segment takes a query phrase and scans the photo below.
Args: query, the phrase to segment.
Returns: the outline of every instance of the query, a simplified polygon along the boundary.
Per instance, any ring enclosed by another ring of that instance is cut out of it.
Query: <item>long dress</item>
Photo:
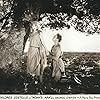
[[[31,34],[30,39],[30,44],[28,52],[27,65],[27,69],[28,73],[29,73],[33,76],[37,76],[42,77],[45,66],[47,62],[46,58],[46,54],[44,45],[43,45],[41,40],[40,35],[38,32],[34,32],[36,33]]]
[[[60,44],[56,45],[54,45],[51,50],[52,66],[53,66],[52,78],[53,76],[55,80],[58,81],[60,80],[61,76],[61,72],[65,72],[65,67],[63,61],[61,57],[61,53],[62,55]]]

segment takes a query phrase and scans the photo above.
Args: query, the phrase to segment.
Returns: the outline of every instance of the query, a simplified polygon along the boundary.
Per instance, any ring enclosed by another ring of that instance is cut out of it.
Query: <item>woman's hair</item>
[[[62,40],[62,36],[59,34],[57,34],[58,43],[59,42]]]

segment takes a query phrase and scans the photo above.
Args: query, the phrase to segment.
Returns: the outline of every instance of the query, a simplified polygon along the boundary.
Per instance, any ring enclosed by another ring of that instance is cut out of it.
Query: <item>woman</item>
[[[60,34],[56,34],[53,38],[54,45],[51,50],[51,51],[50,55],[51,53],[52,63],[53,68],[52,77],[57,81],[59,81],[61,77],[65,75],[65,68],[62,58],[61,59],[62,54],[61,49],[60,42],[62,38]]]
[[[30,46],[28,52],[27,67],[27,69],[28,73],[29,73],[34,77],[41,81],[42,83],[42,77],[44,69],[45,68],[47,63],[46,56],[46,50],[43,44],[42,43],[40,36],[40,33],[37,26],[37,22],[33,21],[35,22],[32,24],[32,29],[30,37]]]

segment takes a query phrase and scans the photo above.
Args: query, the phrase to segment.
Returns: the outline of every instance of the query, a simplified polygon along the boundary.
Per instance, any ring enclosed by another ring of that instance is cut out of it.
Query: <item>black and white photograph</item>
[[[18,94],[25,95],[23,94],[36,95],[57,95],[64,94],[68,95],[73,94],[73,95],[80,94],[100,94],[100,0],[0,0],[0,94]]]

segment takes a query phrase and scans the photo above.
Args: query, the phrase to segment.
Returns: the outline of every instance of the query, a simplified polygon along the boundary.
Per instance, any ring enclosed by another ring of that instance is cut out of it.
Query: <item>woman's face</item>
[[[30,22],[32,23],[32,28],[34,31],[35,32],[38,28],[38,27],[37,23],[38,25],[37,21]]]
[[[58,42],[57,35],[55,35],[52,40],[53,40],[54,43],[57,43]]]

